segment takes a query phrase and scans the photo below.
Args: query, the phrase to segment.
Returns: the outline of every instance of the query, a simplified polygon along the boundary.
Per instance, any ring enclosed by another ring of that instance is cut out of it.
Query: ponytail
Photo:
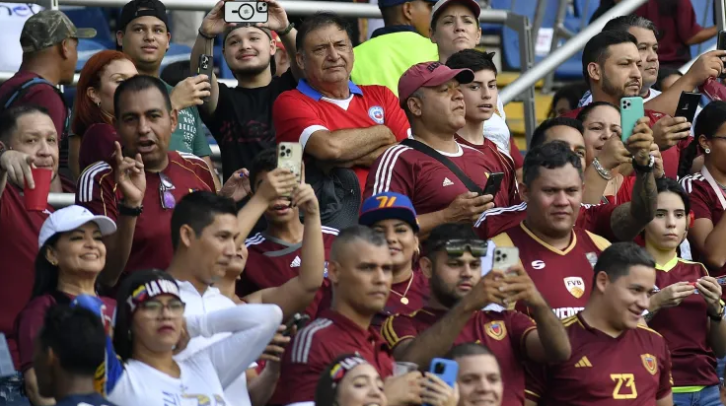
[[[712,101],[704,107],[698,117],[696,124],[693,128],[694,139],[691,143],[681,154],[679,162],[678,176],[682,177],[689,174],[694,160],[698,154],[698,149],[699,145],[698,140],[701,135],[711,140],[718,132],[722,125],[726,124],[726,102],[722,101]]]
[[[689,175],[693,164],[694,159],[698,156],[698,140],[694,139],[688,146],[687,148],[681,151],[680,156],[678,170],[677,174],[679,179]]]

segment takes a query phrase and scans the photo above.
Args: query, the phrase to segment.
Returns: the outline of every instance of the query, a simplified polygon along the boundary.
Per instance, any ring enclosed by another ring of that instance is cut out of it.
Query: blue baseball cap
[[[372,196],[366,199],[363,203],[359,220],[359,224],[367,226],[371,226],[380,221],[392,219],[399,219],[408,223],[416,232],[420,231],[416,212],[412,203],[408,197],[402,194],[391,192],[384,192]]]
[[[379,8],[384,8],[391,7],[403,4],[408,2],[412,2],[414,0],[379,0],[378,2]],[[432,3],[434,3],[438,0],[422,0],[424,1]]]

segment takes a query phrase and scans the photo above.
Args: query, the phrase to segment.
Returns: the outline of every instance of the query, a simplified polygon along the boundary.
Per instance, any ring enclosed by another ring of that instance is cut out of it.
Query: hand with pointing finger
[[[35,158],[22,152],[12,150],[8,150],[0,156],[0,172],[6,172],[8,175],[8,180],[12,183],[19,187],[24,188],[27,183],[27,188],[34,189],[35,185],[31,169]]]
[[[144,167],[141,156],[138,152],[135,159],[124,157],[120,144],[115,141],[115,150],[114,157],[116,165],[115,171],[116,183],[123,196],[123,201],[126,206],[133,208],[139,207],[142,204],[146,188],[146,181]]]

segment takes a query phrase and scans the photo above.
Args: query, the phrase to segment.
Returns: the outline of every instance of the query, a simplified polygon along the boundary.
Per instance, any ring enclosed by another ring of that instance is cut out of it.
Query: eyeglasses
[[[431,252],[435,251],[443,247],[449,256],[454,257],[461,257],[468,250],[473,256],[478,257],[486,255],[487,249],[487,241],[483,240],[453,239],[452,240],[444,241],[436,245],[432,248]]]
[[[162,209],[174,209],[176,204],[176,200],[172,192],[175,188],[168,176],[160,172],[160,180],[159,192],[161,203]]]
[[[185,303],[180,300],[172,300],[165,304],[157,300],[149,300],[140,304],[140,309],[144,311],[147,315],[155,317],[160,317],[163,313],[163,309],[168,309],[170,314],[175,317],[182,316],[184,312],[185,308]]]

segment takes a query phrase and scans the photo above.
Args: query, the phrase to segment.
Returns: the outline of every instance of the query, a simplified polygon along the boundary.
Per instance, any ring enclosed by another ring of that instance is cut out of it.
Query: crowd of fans
[[[207,75],[192,75],[172,87],[160,78],[160,65],[171,39],[166,8],[160,0],[133,0],[124,6],[117,25],[117,49],[96,53],[82,69],[72,110],[56,87],[72,83],[79,39],[93,37],[93,29],[76,28],[61,11],[45,10],[27,20],[21,36],[23,63],[17,74],[0,86],[0,242],[0,329],[16,372],[0,369],[0,405],[212,406],[317,405],[324,406],[723,405],[726,332],[724,297],[726,245],[726,87],[720,82],[726,51],[705,52],[685,74],[659,68],[659,24],[637,15],[614,18],[586,44],[581,65],[588,86],[568,85],[555,96],[549,118],[536,128],[524,159],[512,140],[497,89],[497,70],[492,53],[480,52],[479,4],[473,0],[380,0],[385,26],[355,49],[344,19],[327,12],[314,13],[295,28],[278,0],[267,0],[268,21],[260,24],[227,24],[222,0],[201,21],[190,61],[193,73],[221,35],[223,57],[239,83],[232,88]],[[40,171],[51,171],[50,192],[75,193],[75,205],[32,209],[26,202],[41,184]],[[620,104],[623,97],[642,97],[646,112],[624,140]],[[698,89],[712,99],[691,120],[676,116],[680,95]],[[303,153],[300,176],[278,165],[277,143],[300,143]],[[218,141],[222,168],[211,161],[205,130]]]

